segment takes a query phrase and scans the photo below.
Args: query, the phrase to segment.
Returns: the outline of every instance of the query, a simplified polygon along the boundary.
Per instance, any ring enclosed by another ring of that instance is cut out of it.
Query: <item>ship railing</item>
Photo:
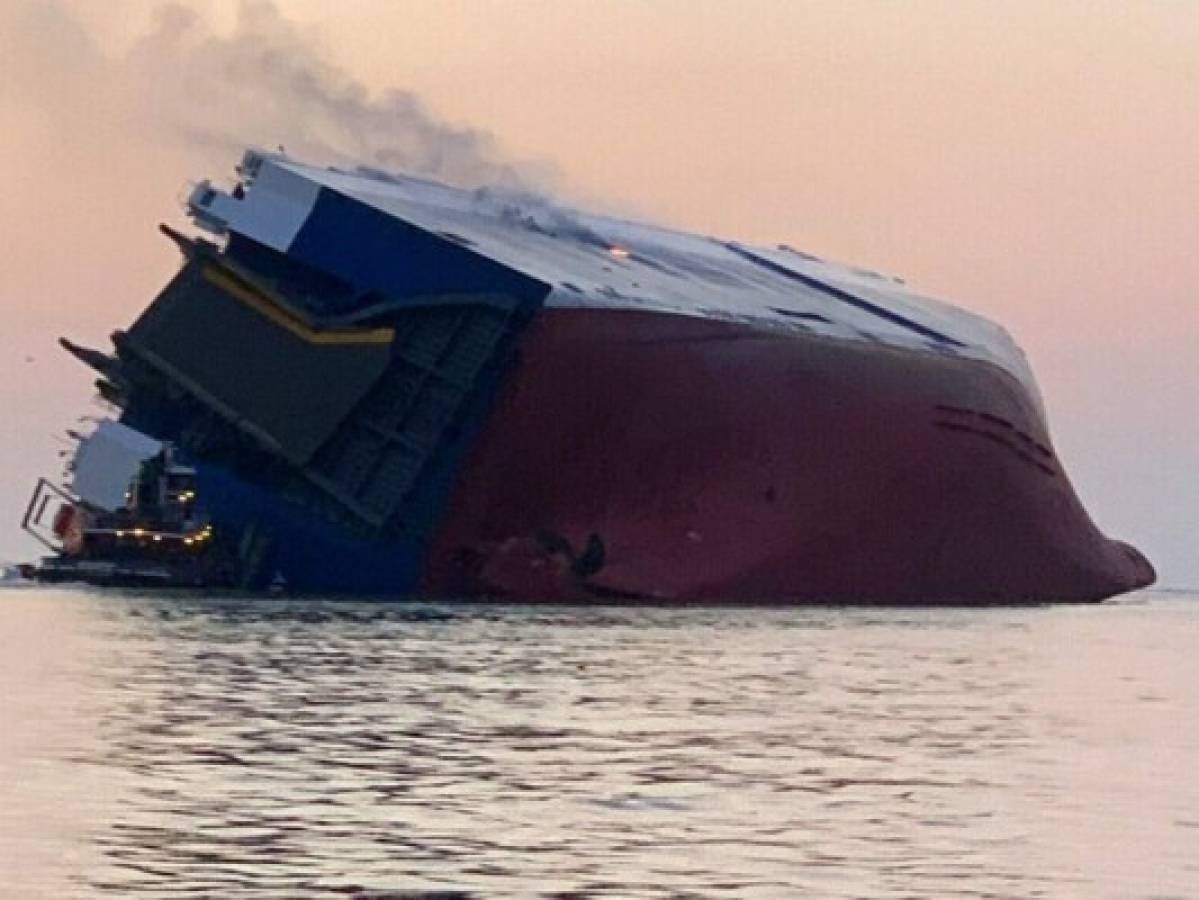
[[[61,553],[63,549],[62,535],[55,527],[55,519],[64,507],[70,507],[73,511],[77,506],[78,500],[61,487],[43,477],[39,478],[21,522],[21,528],[54,553]]]

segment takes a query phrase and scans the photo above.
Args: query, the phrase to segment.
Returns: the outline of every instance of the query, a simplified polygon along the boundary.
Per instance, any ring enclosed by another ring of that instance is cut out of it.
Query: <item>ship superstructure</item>
[[[187,569],[228,584],[298,590],[578,600],[956,602],[1092,600],[1151,582],[1153,569],[1133,548],[1103,538],[1082,509],[1052,449],[1038,388],[1022,352],[1000,327],[873,272],[840,266],[788,247],[760,247],[569,210],[536,197],[492,190],[469,191],[380,172],[312,167],[279,155],[249,151],[231,191],[201,182],[187,208],[202,237],[164,229],[184,253],[185,265],[134,324],[114,334],[112,354],[64,345],[99,373],[98,390],[119,412],[123,441],[161,447],[190,471],[191,519],[215,537],[187,548],[213,564]],[[116,514],[87,479],[74,478],[65,505],[101,518]],[[61,545],[60,567],[80,555]]]

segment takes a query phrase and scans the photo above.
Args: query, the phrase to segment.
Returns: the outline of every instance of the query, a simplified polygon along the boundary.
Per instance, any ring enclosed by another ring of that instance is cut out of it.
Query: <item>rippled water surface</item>
[[[30,589],[0,591],[0,893],[6,897],[608,896],[617,897],[1199,897],[1199,597],[1152,592],[1097,607],[976,610],[769,610],[502,607],[255,600]]]

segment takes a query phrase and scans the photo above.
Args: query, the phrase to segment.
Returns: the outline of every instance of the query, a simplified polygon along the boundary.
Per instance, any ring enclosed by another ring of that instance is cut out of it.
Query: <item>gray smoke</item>
[[[106,52],[65,0],[15,0],[15,6],[0,9],[0,58],[6,55],[31,100],[46,110],[61,131],[60,145],[72,149],[84,141],[99,158],[147,158],[191,178],[228,173],[247,145],[272,150],[281,147],[293,158],[386,179],[394,173],[412,174],[475,189],[474,208],[517,227],[604,247],[610,242],[594,230],[594,223],[560,202],[558,171],[546,164],[511,160],[487,131],[442,122],[415,93],[397,88],[375,93],[326,56],[315,36],[284,16],[271,0],[240,0],[232,29],[220,31],[203,12],[202,0],[170,0],[155,7],[149,29],[120,53]]]
[[[374,93],[328,58],[310,34],[282,15],[271,0],[240,0],[233,30],[219,32],[194,2],[167,2],[156,8],[151,29],[118,57],[102,53],[81,22],[60,2],[25,3],[18,17],[15,52],[23,53],[25,65],[19,67],[34,89],[72,95],[55,99],[78,107],[85,122],[90,111],[103,106],[111,119],[144,133],[145,139],[182,146],[189,153],[227,168],[247,145],[286,149],[291,156],[308,161],[345,166],[360,165],[419,174],[466,186],[495,185],[522,190],[554,180],[554,172],[545,164],[519,163],[507,158],[487,131],[444,123],[414,93],[400,88]]]
[[[509,225],[549,236],[573,239],[582,243],[606,248],[612,242],[600,234],[575,210],[561,204],[544,193],[518,187],[492,186],[477,188],[472,195],[473,206],[478,212],[498,218]]]

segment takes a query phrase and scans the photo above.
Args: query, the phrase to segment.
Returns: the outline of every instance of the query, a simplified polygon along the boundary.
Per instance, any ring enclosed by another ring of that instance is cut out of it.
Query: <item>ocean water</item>
[[[0,897],[117,897],[1044,897],[1179,898],[1199,896],[1199,596],[1151,591],[1099,606],[972,610],[912,609],[690,610],[356,603],[17,589],[0,591]]]

